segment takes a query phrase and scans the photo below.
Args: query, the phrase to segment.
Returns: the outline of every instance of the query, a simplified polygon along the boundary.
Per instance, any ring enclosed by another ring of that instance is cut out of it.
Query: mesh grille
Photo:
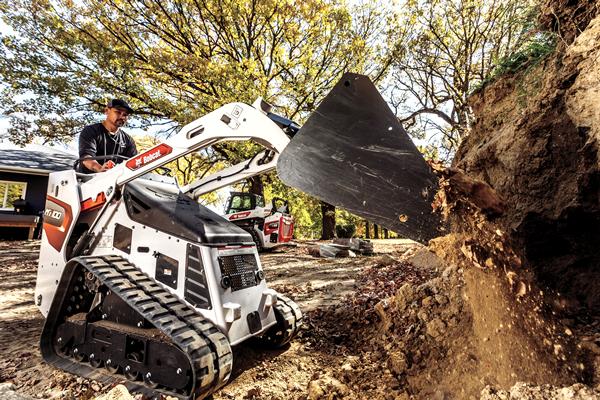
[[[259,283],[255,273],[258,271],[258,265],[254,254],[245,254],[243,255],[236,255],[219,257],[219,263],[222,276],[228,276],[231,281],[231,287],[232,291],[243,289],[249,287],[255,286]]]

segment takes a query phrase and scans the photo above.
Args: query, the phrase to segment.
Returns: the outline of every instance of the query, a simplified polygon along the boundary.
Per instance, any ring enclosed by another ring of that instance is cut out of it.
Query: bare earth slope
[[[513,75],[502,76],[470,99],[476,118],[472,131],[462,145],[454,161],[455,166],[488,183],[499,193],[508,206],[500,224],[516,241],[526,260],[534,268],[541,283],[570,296],[571,307],[583,306],[591,310],[600,310],[600,173],[600,107],[598,101],[600,89],[600,30],[599,4],[594,1],[578,1],[546,0],[542,8],[542,20],[547,29],[558,32],[557,50],[538,65],[526,68]]]

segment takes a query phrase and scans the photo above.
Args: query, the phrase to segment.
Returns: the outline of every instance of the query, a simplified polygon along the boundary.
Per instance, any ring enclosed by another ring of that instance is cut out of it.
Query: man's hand
[[[114,167],[115,166],[114,162],[110,160],[106,162],[102,165],[95,160],[83,160],[82,163],[86,168],[96,173],[100,172],[104,172]]]

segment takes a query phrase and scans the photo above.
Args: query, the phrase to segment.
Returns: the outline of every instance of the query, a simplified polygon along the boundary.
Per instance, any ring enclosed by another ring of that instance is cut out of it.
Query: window
[[[0,210],[14,210],[13,202],[19,198],[24,199],[26,194],[27,183],[23,182],[0,181]]]
[[[264,207],[265,205],[265,203],[263,197],[259,195],[256,195],[256,207]]]
[[[238,195],[234,196],[231,202],[231,209],[236,211],[249,210],[252,208],[251,205],[251,196]]]

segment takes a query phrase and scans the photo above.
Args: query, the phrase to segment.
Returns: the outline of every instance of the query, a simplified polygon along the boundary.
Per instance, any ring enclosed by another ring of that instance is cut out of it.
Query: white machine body
[[[36,303],[43,314],[47,315],[66,263],[73,257],[115,254],[125,258],[195,308],[218,327],[234,345],[259,334],[277,322],[272,307],[277,304],[277,292],[267,287],[256,247],[250,235],[194,201],[200,195],[231,183],[275,168],[277,158],[290,140],[285,133],[260,110],[242,103],[233,103],[224,106],[183,127],[176,136],[102,173],[83,175],[70,170],[50,174],[35,295]],[[149,172],[178,158],[221,141],[251,140],[264,146],[265,150],[247,162],[234,166],[182,188],[152,179]],[[190,221],[190,209],[199,215]]]

